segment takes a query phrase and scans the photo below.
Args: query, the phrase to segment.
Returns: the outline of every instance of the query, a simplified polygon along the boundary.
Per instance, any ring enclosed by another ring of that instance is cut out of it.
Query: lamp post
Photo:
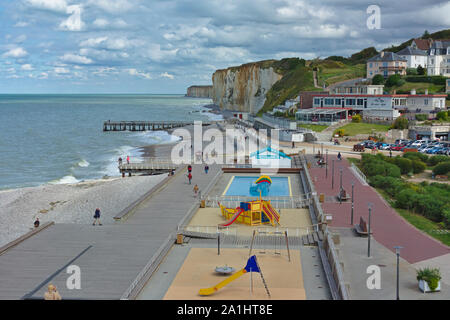
[[[333,158],[332,163],[332,189],[334,189],[334,165],[335,161]]]
[[[326,149],[326,160],[325,164],[326,172],[326,178],[327,180],[328,170],[328,149]]]
[[[396,300],[400,300],[399,293],[399,266],[400,250],[404,247],[399,246],[395,246],[394,249],[396,249],[397,263],[397,271],[396,288]]]
[[[321,143],[321,155],[323,158],[323,143]]]
[[[369,203],[368,206],[369,213],[368,224],[368,257],[370,257],[370,249],[371,231],[371,217],[372,207],[372,203]]]
[[[340,171],[340,187],[339,194],[340,204],[342,204],[342,189],[343,191],[342,182],[342,176],[343,170],[341,166]]]
[[[354,182],[352,182],[352,196],[351,211],[351,225],[353,226],[354,210]]]

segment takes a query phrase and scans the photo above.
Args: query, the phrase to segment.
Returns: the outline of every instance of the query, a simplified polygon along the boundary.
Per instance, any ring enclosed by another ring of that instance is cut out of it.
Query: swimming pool
[[[230,196],[255,196],[250,193],[250,187],[260,176],[233,176],[230,182],[223,195]],[[290,181],[289,177],[271,177],[272,182],[268,196],[292,196],[291,192]]]

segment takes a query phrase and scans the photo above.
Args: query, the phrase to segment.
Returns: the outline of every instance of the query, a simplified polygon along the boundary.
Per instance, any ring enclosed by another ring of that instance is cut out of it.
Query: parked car
[[[402,147],[403,148],[405,147],[401,145],[391,145],[390,148],[390,150],[395,151],[401,151]]]

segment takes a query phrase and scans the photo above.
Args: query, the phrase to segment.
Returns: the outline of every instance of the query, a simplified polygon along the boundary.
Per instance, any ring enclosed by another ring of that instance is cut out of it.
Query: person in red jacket
[[[190,171],[188,175],[187,176],[189,181],[189,185],[190,183],[191,185],[192,175]]]

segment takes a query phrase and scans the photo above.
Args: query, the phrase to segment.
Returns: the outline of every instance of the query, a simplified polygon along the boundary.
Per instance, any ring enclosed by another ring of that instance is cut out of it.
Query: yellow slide
[[[200,289],[199,292],[200,295],[210,295],[214,293],[220,289],[227,285],[241,276],[247,272],[245,268],[237,272],[218,284],[213,287],[209,288]]]

